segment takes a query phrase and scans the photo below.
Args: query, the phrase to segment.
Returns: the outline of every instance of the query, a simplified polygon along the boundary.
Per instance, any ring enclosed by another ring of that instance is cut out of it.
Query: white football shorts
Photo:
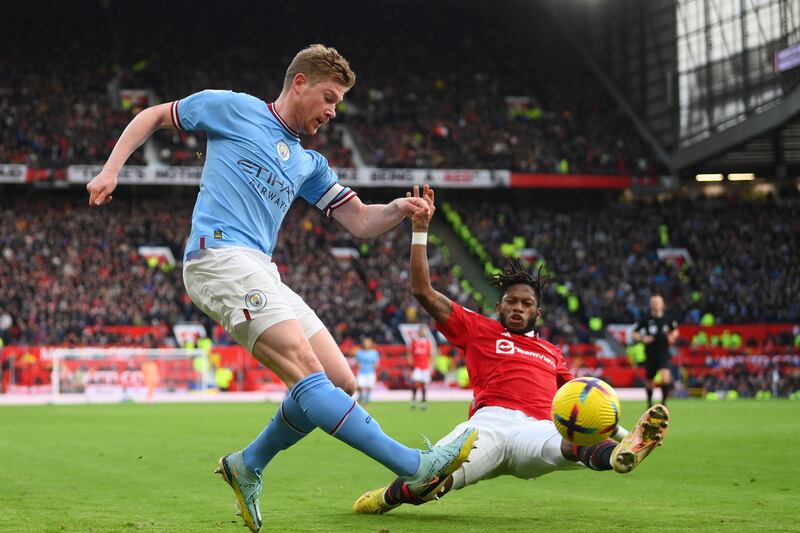
[[[357,374],[356,379],[358,388],[366,388],[370,389],[375,387],[376,381],[376,372],[360,374]]]
[[[426,384],[431,382],[431,373],[430,368],[426,369],[417,368],[415,367],[412,372],[412,382],[419,383],[424,383]]]
[[[205,249],[194,252],[189,260],[184,263],[183,274],[185,287],[194,304],[210,317],[220,323],[233,338],[250,352],[260,334],[274,324],[291,319],[298,320],[307,339],[325,327],[314,311],[291,289],[281,281],[277,267],[266,254],[246,247],[222,247]]]
[[[436,444],[440,445],[452,441],[468,427],[478,428],[478,440],[466,463],[453,473],[454,480],[453,488],[457,489],[502,475],[511,475],[524,479],[532,479],[557,470],[583,469],[582,463],[570,461],[564,458],[561,452],[562,438],[552,421],[532,418],[519,411],[500,407],[490,406],[479,409],[472,418],[458,425]]]

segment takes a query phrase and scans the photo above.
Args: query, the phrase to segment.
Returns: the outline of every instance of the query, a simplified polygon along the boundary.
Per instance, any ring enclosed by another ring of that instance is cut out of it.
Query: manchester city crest
[[[290,150],[287,144],[283,141],[279,141],[276,146],[277,150],[277,154],[282,161],[286,161],[290,158],[291,154]]]
[[[254,311],[260,311],[265,307],[267,303],[267,299],[265,293],[260,290],[256,289],[248,292],[245,297],[245,304],[248,309]]]

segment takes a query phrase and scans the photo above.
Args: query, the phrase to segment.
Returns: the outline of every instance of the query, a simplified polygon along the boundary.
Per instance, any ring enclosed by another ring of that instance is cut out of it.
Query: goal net
[[[157,397],[165,399],[208,391],[214,379],[207,352],[200,349],[157,349],[116,347],[112,348],[59,348],[46,350],[42,357],[51,359],[52,365],[51,385],[54,398],[70,396],[76,399],[112,401],[152,401]]]

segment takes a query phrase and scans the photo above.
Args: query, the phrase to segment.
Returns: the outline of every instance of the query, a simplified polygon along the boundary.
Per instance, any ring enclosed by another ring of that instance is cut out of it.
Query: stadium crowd
[[[543,335],[559,343],[587,341],[589,317],[600,317],[604,323],[630,323],[639,318],[652,290],[664,294],[669,312],[681,323],[697,324],[710,314],[716,323],[790,322],[800,316],[798,264],[798,204],[769,200],[733,203],[719,200],[687,201],[650,205],[615,203],[602,206],[573,195],[570,209],[532,206],[531,198],[509,196],[504,202],[460,201],[456,204],[476,236],[500,266],[504,245],[522,236],[529,259],[541,259],[556,281],[546,292]],[[170,198],[134,195],[117,200],[102,213],[102,225],[75,194],[44,193],[4,200],[1,204],[0,283],[4,288],[3,311],[13,317],[14,326],[4,328],[8,340],[45,343],[86,343],[99,340],[86,335],[107,335],[101,325],[149,325],[204,320],[185,295],[180,278],[183,243],[190,224],[191,195],[185,190]],[[408,235],[404,224],[383,237],[366,241],[354,239],[341,226],[303,204],[291,209],[274,257],[286,282],[302,294],[341,340],[370,336],[378,342],[398,342],[397,323],[418,320],[418,309],[407,288]],[[438,247],[430,246],[433,281],[467,306],[479,310],[479,305],[463,291]],[[143,245],[168,247],[178,262],[174,265],[151,266],[136,250]],[[685,248],[691,260],[684,263],[658,259],[659,248]],[[569,309],[560,284],[578,298],[579,309]]]
[[[0,234],[0,284],[3,288],[3,309],[14,320],[4,333],[6,342],[41,344],[92,344],[113,341],[116,337],[103,332],[103,326],[169,324],[199,316],[185,296],[180,279],[180,268],[152,268],[138,252],[138,247],[147,244],[168,246],[176,257],[180,257],[185,230],[189,224],[189,205],[177,210],[173,199],[149,199],[145,201],[122,201],[100,214],[89,212],[84,198],[48,198],[43,195],[36,197],[3,199],[0,209],[0,220],[3,230]]]
[[[710,372],[701,378],[688,374],[686,378],[689,386],[702,387],[705,391],[717,394],[721,393],[730,398],[731,392],[736,397],[764,399],[774,397],[788,397],[800,389],[800,372],[797,360],[791,365],[778,365],[770,363],[765,367],[757,368],[749,367],[743,363],[738,363],[731,367]]]
[[[542,259],[558,284],[563,284],[579,299],[580,307],[575,313],[585,321],[592,317],[600,317],[606,323],[631,323],[638,319],[652,291],[663,293],[669,310],[680,323],[697,324],[710,317],[717,323],[772,322],[793,322],[800,316],[800,252],[800,206],[796,200],[684,199],[659,203],[605,203],[594,197],[571,196],[569,202],[550,202],[519,193],[502,202],[484,200],[455,205],[467,225],[492,257],[495,265],[502,265],[502,246],[521,236],[532,259]],[[565,298],[558,294],[555,285],[550,288],[547,299],[552,320],[568,320]],[[678,252],[659,257],[659,251],[686,249],[687,255]]]
[[[216,328],[190,302],[181,283],[183,244],[190,228],[191,198],[184,193],[169,197],[129,197],[124,193],[102,212],[89,211],[82,196],[54,194],[0,201],[0,286],[4,287],[0,314],[9,318],[0,322],[0,334],[7,343],[90,345],[135,342],[143,346],[164,343],[171,337],[171,326],[179,322],[202,322],[210,332]],[[356,240],[338,224],[301,203],[290,210],[274,258],[285,282],[303,296],[332,330],[337,341],[358,341],[365,335],[380,343],[401,343],[397,324],[420,319],[419,311],[408,289],[407,277],[408,229],[403,224],[384,237],[365,241]],[[477,302],[462,294],[456,279],[451,275],[451,266],[436,250],[431,254],[432,276],[457,299],[477,310]],[[163,246],[170,249],[176,264],[150,264],[138,250],[140,246]],[[158,326],[161,335],[150,334],[134,339],[127,335],[107,331],[106,325]],[[346,249],[339,259],[332,254],[333,247]]]
[[[149,16],[156,4],[95,1],[80,5],[52,4],[44,18],[37,2],[15,6],[15,18],[0,19],[0,30],[9,35],[0,56],[0,162],[52,168],[105,161],[122,129],[143,105],[176,99],[205,88],[229,88],[272,100],[280,91],[283,70],[295,52],[314,40],[334,45],[350,60],[359,77],[333,123],[303,144],[324,154],[334,166],[449,168],[501,168],[525,172],[654,174],[660,171],[651,153],[552,25],[546,12],[522,19],[468,5],[411,1],[403,12],[388,11],[379,3],[359,2],[333,30],[325,18],[307,19],[306,12],[323,4],[249,6],[247,18],[225,5],[180,1],[156,6],[162,17]],[[557,343],[584,342],[591,338],[590,319],[627,324],[637,319],[654,289],[665,296],[670,314],[685,323],[792,322],[800,315],[799,204],[774,200],[678,200],[644,205],[575,194],[565,202],[549,202],[543,193],[513,193],[494,200],[458,199],[453,205],[498,266],[503,262],[503,245],[522,237],[528,257],[542,260],[557,282],[547,290],[541,335]],[[86,209],[84,196],[36,191],[0,197],[0,336],[6,343],[157,346],[168,342],[173,323],[199,321],[216,330],[188,299],[181,282],[182,247],[189,228],[192,198],[183,190],[172,195],[124,192],[100,215]],[[290,211],[274,256],[284,280],[307,300],[341,343],[369,336],[379,343],[400,343],[397,324],[425,319],[407,288],[408,230],[406,224],[378,239],[358,241],[313,209],[298,205]],[[130,158],[129,164],[202,165],[206,148],[203,133],[163,131]],[[434,285],[469,308],[480,308],[461,288],[450,265],[437,246],[429,247]],[[705,387],[762,390],[767,376],[731,367],[705,378]],[[150,263],[136,251],[143,245],[167,246],[178,261],[173,265]],[[265,20],[280,20],[290,27],[302,18],[304,30],[278,39],[265,32]],[[183,46],[174,46],[174,23],[187,8],[193,11],[193,25],[181,28]],[[140,325],[155,328],[136,338],[109,326]],[[684,248],[687,256],[659,257],[659,250]],[[138,96],[122,97],[124,89],[136,89]],[[207,35],[225,35],[224,46]]]
[[[339,224],[322,217],[315,208],[295,207],[290,214],[292,218],[284,225],[274,259],[280,267],[282,279],[302,296],[332,330],[337,341],[348,339],[356,341],[366,336],[378,343],[402,343],[398,328],[401,322],[415,322],[421,319],[419,307],[411,295],[408,283],[409,230],[406,222],[379,238],[364,240],[354,238]],[[478,303],[461,291],[457,280],[451,272],[451,266],[436,248],[431,255],[431,275],[454,298],[474,309],[479,309]],[[334,248],[342,250],[338,257],[331,253],[308,254],[308,250],[330,250]]]
[[[34,6],[20,6],[14,35],[3,49],[0,76],[6,81],[0,91],[0,161],[46,167],[103,162],[126,123],[144,103],[120,96],[123,89],[143,91],[149,104],[177,99],[203,88],[228,88],[254,94],[268,101],[279,93],[282,73],[289,58],[311,38],[335,45],[349,58],[360,79],[339,110],[338,128],[328,127],[321,136],[306,141],[326,155],[334,166],[352,166],[355,162],[344,138],[350,135],[365,164],[383,167],[460,168],[502,168],[532,172],[652,174],[656,169],[649,153],[628,122],[596,84],[585,82],[592,77],[543,14],[520,28],[474,24],[488,15],[468,6],[454,10],[448,4],[424,4],[425,17],[416,17],[413,3],[401,14],[366,2],[351,10],[348,25],[359,31],[335,31],[303,21],[307,37],[294,36],[285,40],[251,39],[261,31],[261,20],[277,18],[287,23],[302,14],[292,5],[253,7],[254,12],[245,19],[218,5],[192,6],[194,25],[185,29],[184,46],[175,47],[169,25],[185,6],[179,2],[157,8],[164,16],[154,20],[141,3],[118,2],[77,9],[73,6],[55,6],[44,20]],[[131,163],[201,164],[205,146],[204,134],[166,132],[156,136],[153,151],[138,150]],[[210,28],[226,36],[224,47],[206,37]],[[148,27],[148,39],[139,36],[142,26]],[[464,26],[477,26],[480,31],[464,32]],[[88,22],[93,31],[80,31]],[[435,46],[444,40],[452,46]]]

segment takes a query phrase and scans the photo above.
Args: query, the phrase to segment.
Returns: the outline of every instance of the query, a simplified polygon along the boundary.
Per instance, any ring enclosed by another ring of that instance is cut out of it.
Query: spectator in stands
[[[0,313],[0,334],[9,343],[44,343],[52,345],[136,345],[150,348],[172,345],[171,325],[181,322],[200,322],[217,335],[220,344],[231,344],[231,339],[194,307],[183,289],[181,276],[183,237],[180,227],[189,226],[193,191],[187,190],[164,198],[147,191],[137,192],[137,198],[120,198],[118,208],[104,217],[108,233],[92,223],[90,213],[81,207],[83,201],[66,192],[52,193],[38,191],[35,198],[12,194],[0,198],[0,237],[0,284],[3,288],[4,313]],[[337,325],[331,331],[338,343],[368,336],[385,345],[403,342],[396,325],[404,321],[403,310],[417,304],[408,294],[394,289],[406,283],[408,271],[401,266],[406,253],[402,251],[403,228],[370,241],[358,259],[344,266],[328,251],[334,246],[360,247],[343,227],[324,218],[316,210],[297,207],[289,211],[274,257],[282,276],[308,302],[317,306],[317,313],[325,323]],[[451,263],[437,250],[431,249],[432,275],[452,290],[448,293],[473,310],[481,308],[474,299],[465,295],[451,272]],[[138,252],[140,246],[167,246],[178,260],[172,268],[150,267]],[[103,279],[106,290],[94,295],[90,306],[84,301],[87,288],[82,273]],[[109,331],[111,326],[140,326],[149,332],[132,336]],[[43,306],[40,299],[21,296],[39,294],[44,279],[54,300]],[[311,249],[323,251],[312,257],[302,251]]]
[[[480,201],[459,201],[461,217],[497,265],[503,261],[502,246],[520,236],[534,258],[553,268],[555,280],[575,296],[576,310],[568,309],[566,298],[553,287],[548,293],[549,306],[545,326],[563,332],[574,341],[577,333],[568,328],[579,328],[589,316],[600,316],[605,323],[631,323],[640,317],[636,302],[648,297],[647,288],[654,282],[678,321],[685,323],[698,323],[705,312],[712,311],[719,323],[759,322],[790,322],[800,314],[800,300],[789,295],[800,293],[800,237],[794,225],[785,221],[800,219],[800,205],[796,201],[700,199],[685,198],[659,203],[612,203],[573,194],[568,198],[552,197],[542,202],[540,191],[535,209],[530,195],[517,190],[512,197]],[[685,248],[690,261],[672,261],[659,258],[659,248]],[[553,316],[566,318],[566,325],[555,325]],[[739,226],[751,238],[741,239],[737,233]]]
[[[455,17],[450,5],[411,4],[405,17],[362,2],[351,9],[351,19],[361,30],[336,34],[369,76],[362,89],[353,90],[352,105],[340,114],[347,117],[346,128],[325,132],[308,147],[322,152],[334,166],[353,166],[352,145],[362,154],[365,164],[386,167],[459,168],[504,168],[529,172],[557,172],[565,161],[571,173],[651,173],[654,159],[625,117],[591,79],[593,74],[574,56],[544,12],[525,22],[536,26],[523,32],[512,30],[516,19],[507,7],[494,10],[504,25],[482,25],[487,34],[479,39],[461,29],[487,17],[483,11],[461,7]],[[167,21],[180,13],[179,6],[159,5],[164,20],[145,18],[155,5],[94,2],[81,6],[49,6],[45,14],[34,4],[17,6],[0,65],[0,117],[0,162],[18,162],[49,168],[102,162],[124,126],[143,106],[121,95],[126,88],[144,92],[152,104],[193,92],[198,87],[228,88],[259,94],[276,95],[281,88],[267,76],[295,45],[290,38],[264,44],[232,40],[224,51],[200,37],[213,30],[236,36],[259,32],[259,21],[269,16],[286,21],[288,27],[301,22],[292,6],[255,6],[247,20],[213,10],[197,9],[183,45],[176,46]],[[201,133],[156,134],[153,149],[134,152],[130,164],[202,165],[206,141]],[[76,39],[69,22],[91,12],[111,21]],[[151,28],[151,36],[134,53],[115,44],[135,41],[135,29],[145,23]],[[215,69],[200,69],[185,57],[203,57]],[[526,101],[522,108],[510,106],[507,97],[521,97]],[[310,33],[329,31],[322,23],[316,28],[301,21]],[[424,21],[412,15],[423,7],[430,14]],[[537,34],[535,42],[517,36]],[[391,37],[383,29],[391,26]],[[448,47],[437,46],[446,39]]]

